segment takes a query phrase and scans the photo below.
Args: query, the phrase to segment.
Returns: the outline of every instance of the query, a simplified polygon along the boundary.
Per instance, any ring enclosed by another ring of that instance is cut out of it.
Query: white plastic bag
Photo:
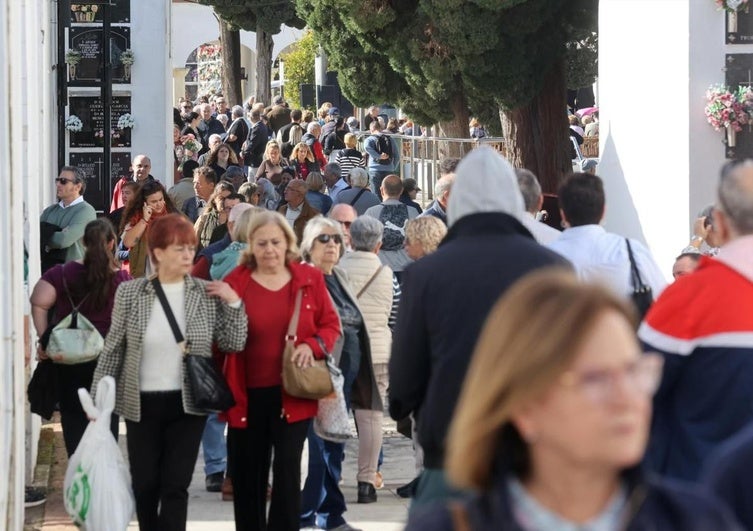
[[[313,422],[314,432],[321,438],[329,441],[342,443],[348,440],[352,435],[343,389],[344,385],[344,377],[341,371],[333,363],[328,362],[328,366],[334,390],[334,392],[326,397],[318,400],[318,412]]]
[[[69,460],[64,482],[64,495],[65,508],[77,526],[89,531],[122,531],[126,529],[134,512],[134,502],[129,471],[121,452],[110,430],[111,415],[114,408],[116,392],[114,378],[107,376],[99,381],[95,407],[88,392],[84,388],[77,390],[84,410],[93,421],[89,424],[77,448]]]

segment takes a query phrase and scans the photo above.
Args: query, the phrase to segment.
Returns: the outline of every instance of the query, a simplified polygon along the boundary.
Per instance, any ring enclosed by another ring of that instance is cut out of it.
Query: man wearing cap
[[[268,127],[273,131],[274,135],[284,126],[291,123],[291,111],[287,106],[282,96],[278,95],[273,98],[273,105],[266,115]]]
[[[337,125],[337,121],[340,116],[339,108],[335,107],[331,107],[328,111],[328,115],[325,124],[322,126],[319,138],[319,140],[324,146],[325,139],[329,134],[334,133]]]
[[[563,258],[538,244],[518,220],[524,213],[524,204],[513,167],[500,154],[488,147],[480,147],[471,151],[458,165],[455,186],[448,205],[448,234],[437,251],[407,266],[403,273],[402,291],[389,368],[389,410],[393,419],[403,419],[412,413],[417,420],[418,440],[424,450],[424,469],[410,510],[417,508],[430,501],[446,499],[454,494],[446,482],[443,470],[446,435],[478,335],[488,313],[507,288],[529,272],[544,267],[568,264]]]

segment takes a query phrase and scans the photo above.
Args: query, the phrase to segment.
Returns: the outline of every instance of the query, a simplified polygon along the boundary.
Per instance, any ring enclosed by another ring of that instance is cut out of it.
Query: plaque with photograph
[[[734,13],[730,12],[725,12],[726,44],[749,44],[753,43],[753,14],[750,8],[745,4],[746,7],[742,7]]]
[[[100,96],[73,96],[69,98],[70,115],[76,115],[84,123],[81,132],[70,132],[70,148],[104,147],[104,108]],[[131,147],[131,129],[118,129],[117,124],[121,115],[131,112],[131,96],[117,96],[112,98],[111,113],[111,147]]]

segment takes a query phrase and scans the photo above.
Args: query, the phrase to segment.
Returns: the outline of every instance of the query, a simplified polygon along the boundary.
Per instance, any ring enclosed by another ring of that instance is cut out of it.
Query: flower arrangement
[[[176,158],[179,162],[178,170],[181,171],[185,162],[189,160],[196,160],[198,156],[198,152],[202,149],[202,144],[197,140],[193,134],[187,134],[180,137],[179,144],[176,144],[174,148]]]
[[[708,122],[717,132],[723,128],[730,128],[736,132],[742,131],[742,126],[751,122],[751,111],[753,111],[753,92],[750,88],[740,87],[734,92],[725,85],[710,86],[706,93],[707,103],[704,112]]]
[[[65,121],[65,127],[68,131],[73,132],[80,132],[83,128],[83,124],[80,118],[75,115],[70,115]]]
[[[128,66],[133,65],[135,61],[135,57],[134,52],[130,49],[126,49],[121,53],[120,57],[120,61],[123,65]]]
[[[74,14],[77,22],[92,22],[95,20],[96,14],[99,10],[99,6],[92,4],[71,4],[71,10]]]
[[[135,123],[134,119],[130,113],[125,113],[119,117],[117,124],[117,128],[121,130],[134,127]]]
[[[77,65],[82,59],[82,55],[80,51],[76,49],[69,49],[65,54],[65,60],[66,64],[73,66]]]
[[[718,9],[727,11],[731,13],[736,13],[740,8],[744,6],[747,8],[748,0],[715,0]]]

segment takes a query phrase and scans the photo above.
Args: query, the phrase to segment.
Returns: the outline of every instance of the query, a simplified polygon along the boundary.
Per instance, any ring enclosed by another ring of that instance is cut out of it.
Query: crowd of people
[[[293,363],[303,368],[331,354],[343,374],[345,403],[357,426],[357,503],[375,503],[384,480],[383,413],[411,427],[418,476],[399,493],[412,498],[408,529],[730,529],[753,528],[746,463],[753,454],[753,357],[753,269],[753,160],[724,167],[714,208],[702,213],[671,272],[677,281],[670,285],[645,244],[604,230],[601,224],[607,200],[601,178],[589,172],[564,177],[558,192],[561,228],[540,222],[543,196],[535,174],[512,166],[493,149],[483,146],[440,164],[431,204],[421,209],[416,181],[400,178],[397,147],[372,109],[366,116],[365,154],[356,150],[354,124],[331,105],[308,117],[276,98],[269,108],[260,103],[231,107],[219,97],[213,103],[181,101],[176,113],[176,146],[192,134],[202,149],[175,160],[178,177],[170,190],[152,175],[148,155],[134,156],[131,173],[116,184],[109,217],[99,219],[82,197],[87,181],[76,167],[64,167],[56,181],[58,201],[42,213],[44,273],[30,297],[40,359],[48,364],[45,337],[76,306],[106,340],[97,362],[56,366],[63,433],[70,456],[88,423],[74,393],[79,386],[95,391],[100,377],[114,376],[118,391],[112,429],[117,438],[117,415],[128,424],[127,444],[139,526],[143,531],[185,529],[190,481],[200,448],[204,453],[206,489],[233,501],[236,530],[356,529],[343,518],[348,504],[340,487],[345,444],[322,438],[313,427],[318,401],[291,396],[282,383],[281,368],[286,339],[294,340]],[[232,391],[236,404],[218,416],[197,408],[181,362],[190,344],[190,355],[214,359]],[[304,487],[300,488],[303,443],[310,451]]]

